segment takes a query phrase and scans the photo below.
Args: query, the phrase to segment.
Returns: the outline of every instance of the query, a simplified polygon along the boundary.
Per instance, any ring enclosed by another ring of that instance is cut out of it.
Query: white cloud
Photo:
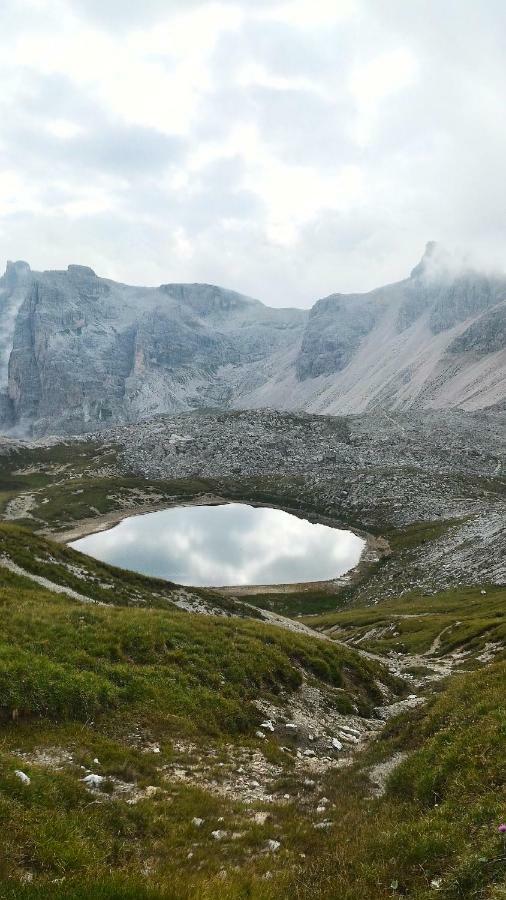
[[[63,140],[71,139],[83,134],[85,130],[81,124],[64,119],[56,119],[52,120],[48,120],[45,126],[48,133]]]
[[[384,53],[354,67],[350,76],[350,88],[355,98],[357,108],[356,121],[353,130],[358,144],[365,144],[372,139],[375,126],[381,113],[381,102],[392,95],[412,85],[416,78],[418,70],[416,58],[409,49],[401,47],[392,51]]]
[[[317,297],[336,290],[363,290],[407,274],[429,238],[472,246],[474,256],[499,266],[504,259],[506,189],[503,176],[506,135],[502,120],[506,23],[499,0],[480,5],[468,0],[436,6],[373,0],[197,0],[167,4],[164,0],[5,0],[0,11],[3,45],[0,61],[0,231],[5,258],[28,258],[35,267],[65,266],[69,260],[86,262],[105,275],[143,283],[182,280],[222,283],[275,304],[309,305]]]
[[[269,18],[288,24],[307,29],[312,29],[352,19],[361,8],[357,0],[288,0],[288,2],[282,2],[265,15]]]

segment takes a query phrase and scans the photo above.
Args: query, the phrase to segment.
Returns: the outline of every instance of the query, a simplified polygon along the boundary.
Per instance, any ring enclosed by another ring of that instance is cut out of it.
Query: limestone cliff
[[[473,410],[503,402],[506,396],[506,279],[461,267],[457,271],[441,249],[431,243],[407,280],[363,294],[335,294],[318,301],[311,310],[275,309],[232,291],[206,284],[164,284],[157,288],[132,287],[97,277],[89,267],[73,265],[62,271],[32,272],[26,262],[9,263],[0,283],[0,378],[5,382],[0,398],[0,419],[3,430],[13,429],[19,433],[78,433],[115,422],[133,421],[157,412],[177,412],[199,407],[275,407],[325,413],[358,412],[371,409],[460,407]]]

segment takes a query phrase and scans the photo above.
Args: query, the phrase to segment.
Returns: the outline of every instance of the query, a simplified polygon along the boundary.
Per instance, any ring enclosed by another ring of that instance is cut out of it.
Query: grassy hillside
[[[342,520],[387,536],[393,555],[362,567],[361,580],[338,594],[317,590],[247,597],[248,605],[206,589],[188,589],[104,565],[33,532],[60,530],[99,514],[189,499],[210,492],[284,505],[318,515],[341,515],[314,483],[298,476],[150,481],[119,472],[115,448],[80,441],[46,448],[21,448],[0,459],[0,508],[25,528],[0,525],[0,898],[8,900],[269,900],[349,900],[506,898],[506,846],[497,829],[506,819],[504,748],[506,744],[505,588],[457,584],[436,593],[415,588],[422,554],[459,526],[458,520],[416,522],[394,527],[388,520],[391,498],[387,491],[382,506],[349,506]],[[322,633],[314,637],[257,622],[255,604],[301,620]],[[461,652],[451,675],[435,683],[423,676],[424,653],[433,661]],[[175,607],[183,594],[221,616],[193,615]],[[336,752],[330,742],[340,727],[351,729],[351,742]],[[411,677],[409,689],[390,673],[398,669]],[[405,709],[384,724],[380,714]],[[410,708],[410,690],[417,691],[416,708]],[[381,585],[383,599],[376,604],[375,584]],[[260,723],[275,719],[275,732]],[[97,775],[95,786],[83,780]]]
[[[333,788],[339,799],[341,814],[330,838],[327,855],[293,877],[293,895],[300,897],[338,897],[342,900],[377,900],[381,898],[406,896],[420,900],[435,896],[449,900],[464,898],[504,898],[506,891],[506,846],[497,826],[506,820],[506,767],[503,760],[506,734],[506,663],[493,664],[487,671],[456,677],[440,697],[435,697],[429,706],[393,721],[353,772],[335,777]],[[403,762],[391,771],[383,796],[372,800],[366,778],[369,763],[376,765],[399,753],[407,754]]]
[[[348,609],[310,617],[305,620],[313,627],[327,632],[337,639],[376,653],[387,653],[391,651],[402,653],[425,653],[433,649],[436,654],[443,655],[457,649],[476,654],[491,642],[503,646],[506,641],[506,588],[492,585],[485,585],[478,587],[457,586],[430,596],[415,590],[401,597],[370,607]]]
[[[7,898],[102,898],[173,898],[277,900],[282,897],[363,900],[405,897],[421,900],[436,896],[449,900],[478,897],[500,900],[506,889],[506,853],[498,826],[504,820],[506,803],[504,749],[506,730],[505,694],[506,666],[502,662],[483,672],[457,678],[426,710],[418,710],[389,723],[381,737],[352,769],[329,772],[324,786],[330,826],[321,832],[314,829],[309,809],[299,802],[271,809],[266,825],[251,826],[239,804],[227,804],[201,792],[165,785],[165,795],[130,807],[112,798],[108,803],[91,803],[71,769],[51,773],[17,759],[30,773],[33,783],[26,789],[9,771],[16,757],[3,750],[0,786],[4,849],[3,876],[12,873],[15,864],[36,874],[37,884],[3,883],[0,896]],[[372,796],[369,769],[401,753],[407,754],[403,762],[390,772],[383,796]],[[222,818],[240,834],[236,841],[214,842],[208,830]],[[275,855],[262,850],[267,834],[281,839],[281,848]],[[106,758],[108,743],[95,737],[94,747]],[[206,818],[201,830],[191,825],[194,814]],[[145,778],[154,781],[146,761]],[[22,730],[17,737],[18,746],[25,736]]]
[[[95,595],[95,602],[81,602],[1,567],[0,702],[0,821],[4,837],[0,876],[7,884],[28,879],[51,892],[60,879],[99,882],[113,873],[137,879],[140,873],[161,880],[165,890],[181,875],[186,885],[258,858],[259,871],[271,864],[264,846],[282,830],[287,857],[294,863],[299,853],[324,843],[326,837],[296,817],[298,783],[305,780],[293,738],[278,735],[258,736],[258,726],[265,717],[256,704],[260,699],[275,709],[303,690],[317,692],[326,708],[365,717],[384,697],[379,681],[394,695],[400,686],[383,668],[340,645],[243,619],[192,615],[170,607],[171,586],[166,586],[166,598],[160,598],[161,582],[128,575],[121,591],[122,571],[89,562],[73,551],[10,527],[0,528],[1,554],[59,585],[72,576],[82,595]],[[277,802],[275,815],[256,822],[253,806],[234,795],[220,795],[180,776],[199,760],[204,761],[205,775],[219,784],[225,761],[235,769],[254,760],[268,772],[269,790]],[[82,780],[88,772],[103,779],[95,792]],[[227,839],[217,840],[213,835],[224,821]],[[15,774],[18,769],[31,778],[28,786]],[[201,828],[192,824],[193,818],[204,819]],[[282,801],[286,792],[293,803]]]

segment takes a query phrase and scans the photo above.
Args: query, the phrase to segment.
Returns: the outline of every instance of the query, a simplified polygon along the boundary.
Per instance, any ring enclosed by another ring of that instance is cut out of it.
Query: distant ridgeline
[[[271,407],[331,414],[354,413],[375,409],[444,408],[480,409],[503,403],[506,397],[506,278],[451,267],[444,252],[432,242],[408,279],[364,294],[334,294],[317,302],[311,310],[273,308],[235,292],[207,284],[166,284],[156,288],[132,287],[97,277],[89,267],[72,265],[63,271],[32,272],[27,262],[9,262],[0,284],[0,427],[15,434],[78,433],[163,412],[178,412],[200,407],[245,408]]]

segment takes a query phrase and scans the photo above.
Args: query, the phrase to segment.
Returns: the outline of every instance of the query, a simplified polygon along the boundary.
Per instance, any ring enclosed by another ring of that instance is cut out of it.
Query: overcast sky
[[[481,261],[504,268],[506,242],[505,7],[499,0],[227,0],[2,0],[0,7],[0,258],[26,258],[34,268],[61,268],[72,262],[91,265],[99,274],[132,283],[153,284],[171,281],[208,281],[231,287],[275,305],[309,306],[319,297],[335,291],[365,290],[403,277],[417,262],[429,238],[471,248]]]

